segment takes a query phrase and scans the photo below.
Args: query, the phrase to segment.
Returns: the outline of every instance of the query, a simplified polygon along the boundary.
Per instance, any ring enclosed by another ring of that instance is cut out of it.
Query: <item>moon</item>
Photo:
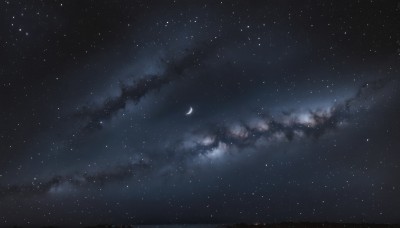
[[[191,106],[188,111],[185,115],[191,115],[193,111],[193,108]]]

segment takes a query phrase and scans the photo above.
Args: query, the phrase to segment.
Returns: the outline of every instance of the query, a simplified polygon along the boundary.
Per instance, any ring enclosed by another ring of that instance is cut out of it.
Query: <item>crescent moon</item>
[[[190,107],[189,111],[185,114],[188,115],[192,114],[193,110],[193,109],[194,108]]]

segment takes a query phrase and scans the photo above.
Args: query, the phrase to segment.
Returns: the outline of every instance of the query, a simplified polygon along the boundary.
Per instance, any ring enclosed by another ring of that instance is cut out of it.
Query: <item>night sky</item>
[[[133,224],[210,223],[306,221],[400,223],[400,1],[224,1],[25,1],[1,0],[0,8],[0,226],[58,225]]]

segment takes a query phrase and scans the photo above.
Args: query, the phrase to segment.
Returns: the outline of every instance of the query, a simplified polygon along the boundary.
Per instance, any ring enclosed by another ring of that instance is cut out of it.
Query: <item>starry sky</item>
[[[0,226],[23,225],[90,225],[102,223],[144,224],[308,221],[400,223],[400,82],[400,1],[189,1],[177,0],[155,1],[23,1],[1,0],[0,9]]]

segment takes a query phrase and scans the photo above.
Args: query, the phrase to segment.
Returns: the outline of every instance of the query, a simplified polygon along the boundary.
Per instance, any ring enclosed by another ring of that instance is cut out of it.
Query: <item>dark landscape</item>
[[[399,228],[400,225],[392,224],[375,224],[361,223],[357,224],[353,223],[330,223],[326,222],[322,223],[298,222],[299,223],[286,222],[281,223],[256,223],[250,224],[246,223],[230,224],[202,224],[192,225],[188,224],[174,225],[109,225],[105,225],[85,226],[88,228],[141,228],[139,227],[148,228],[152,227],[159,228],[182,228],[186,227],[191,228],[199,228],[203,227],[210,228],[212,227],[217,228]],[[44,226],[41,228],[57,228],[57,226]],[[21,226],[12,226],[16,228]]]

